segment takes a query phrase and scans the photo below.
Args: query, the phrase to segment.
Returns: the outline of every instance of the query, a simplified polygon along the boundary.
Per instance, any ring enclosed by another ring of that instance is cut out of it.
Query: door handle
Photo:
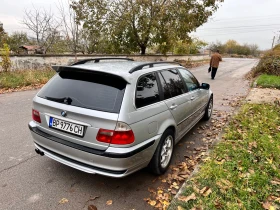
[[[177,108],[179,106],[175,104],[174,103],[171,107],[170,105],[170,109],[173,110]]]
[[[192,101],[196,99],[196,97],[192,96],[190,100]]]

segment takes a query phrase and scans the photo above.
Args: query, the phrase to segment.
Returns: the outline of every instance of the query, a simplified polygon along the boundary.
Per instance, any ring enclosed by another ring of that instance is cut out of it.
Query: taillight
[[[110,143],[111,141],[111,139],[113,135],[114,131],[111,130],[99,129],[99,131],[96,138],[97,138],[97,140],[101,142]]]
[[[111,130],[99,129],[99,131],[96,138],[98,141],[108,143],[121,145],[130,144],[134,142],[135,138],[134,139],[134,134],[130,127],[126,124],[121,122],[118,122],[116,127],[115,130]]]
[[[39,123],[41,123],[40,113],[36,110],[32,109],[32,116],[33,120]]]

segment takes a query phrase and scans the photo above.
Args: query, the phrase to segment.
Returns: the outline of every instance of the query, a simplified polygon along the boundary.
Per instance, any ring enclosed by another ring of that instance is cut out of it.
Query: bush
[[[271,51],[265,54],[261,59],[259,63],[255,69],[253,71],[253,75],[256,76],[260,75],[261,74],[275,75],[280,76],[280,51],[276,50],[275,51]]]
[[[1,68],[2,66],[2,71],[6,72],[10,70],[11,66],[11,61],[9,55],[10,57],[10,50],[8,45],[6,43],[5,45],[4,43],[3,48],[1,51],[1,57],[2,61],[0,63]]]

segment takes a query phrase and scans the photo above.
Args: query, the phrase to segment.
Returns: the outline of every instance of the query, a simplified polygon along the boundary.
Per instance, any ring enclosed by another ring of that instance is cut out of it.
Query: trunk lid
[[[100,142],[96,140],[96,137],[100,128],[104,129],[113,130],[115,129],[126,85],[126,81],[118,77],[106,74],[91,72],[78,72],[60,72],[59,74],[55,75],[53,79],[47,83],[34,99],[33,103],[34,109],[40,112],[41,122],[39,125],[39,129],[49,134],[70,142],[97,149],[102,150],[107,150],[109,143]],[[70,128],[73,124],[74,128],[82,126],[84,135],[82,136],[69,132]],[[52,126],[57,122],[66,124],[55,128]],[[68,130],[61,130],[61,128],[65,129],[68,126]]]

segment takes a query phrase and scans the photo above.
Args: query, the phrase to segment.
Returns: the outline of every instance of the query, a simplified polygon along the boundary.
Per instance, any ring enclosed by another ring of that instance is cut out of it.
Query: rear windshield
[[[64,103],[69,105],[74,106],[95,110],[114,113],[119,113],[125,89],[127,83],[122,79],[118,77],[102,73],[82,72],[64,71],[54,76],[54,77],[37,95],[42,98],[60,103]]]

